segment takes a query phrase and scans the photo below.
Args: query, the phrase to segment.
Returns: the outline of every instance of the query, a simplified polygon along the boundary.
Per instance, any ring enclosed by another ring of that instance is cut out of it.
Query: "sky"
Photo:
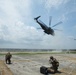
[[[76,0],[0,0],[0,48],[12,48],[35,49],[76,49],[76,40],[73,39],[76,39]],[[39,19],[44,22],[48,27],[49,23],[49,16],[52,16],[51,27],[57,23],[61,21],[63,22],[63,23],[57,26],[53,27],[54,28],[62,30],[63,31],[56,31],[55,29],[55,36],[44,34],[43,30],[41,28],[40,30],[36,28],[40,28],[40,25],[36,23],[37,22],[33,19],[38,16],[40,15],[41,17]]]

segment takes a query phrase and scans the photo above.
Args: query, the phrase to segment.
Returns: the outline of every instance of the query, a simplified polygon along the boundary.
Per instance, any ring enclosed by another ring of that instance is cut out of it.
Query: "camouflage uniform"
[[[5,56],[6,65],[7,63],[10,64],[11,64],[11,60],[10,60],[12,56],[9,51]]]
[[[52,57],[54,56],[51,56],[49,61],[50,63],[51,65],[52,63],[51,69],[55,70],[54,71],[54,73],[56,73],[58,69],[59,65],[59,62],[54,58]]]

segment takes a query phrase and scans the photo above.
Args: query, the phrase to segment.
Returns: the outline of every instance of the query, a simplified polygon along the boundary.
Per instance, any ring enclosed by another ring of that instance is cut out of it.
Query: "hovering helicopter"
[[[49,23],[49,27],[40,20],[38,19],[42,16],[39,16],[33,19],[36,20],[37,23],[39,24],[46,34],[50,35],[50,33],[53,37],[55,35],[54,30],[59,30],[57,29],[52,29],[52,27],[54,27],[62,23],[61,21],[51,27],[51,23],[52,17],[50,15]]]

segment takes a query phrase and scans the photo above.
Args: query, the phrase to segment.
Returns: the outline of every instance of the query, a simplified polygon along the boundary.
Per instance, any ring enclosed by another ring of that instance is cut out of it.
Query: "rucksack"
[[[43,66],[41,66],[40,69],[40,73],[45,74],[47,74],[47,67]]]

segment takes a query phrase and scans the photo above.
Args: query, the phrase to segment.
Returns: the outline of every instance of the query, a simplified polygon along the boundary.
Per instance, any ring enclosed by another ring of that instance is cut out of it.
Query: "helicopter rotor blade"
[[[52,16],[50,16],[49,19],[49,28],[51,26]]]
[[[64,30],[57,29],[53,29],[58,31],[62,31]]]
[[[41,28],[36,28],[39,29],[43,29]]]
[[[51,27],[54,27],[62,23],[62,21],[61,21],[56,24]]]

